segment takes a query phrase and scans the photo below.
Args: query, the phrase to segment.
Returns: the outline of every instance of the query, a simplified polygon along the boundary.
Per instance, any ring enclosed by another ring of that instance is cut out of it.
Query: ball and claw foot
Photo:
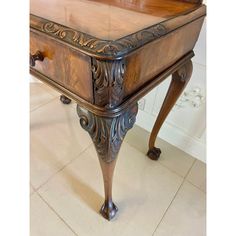
[[[108,203],[105,202],[102,206],[100,210],[100,212],[104,218],[108,220],[109,221],[114,218],[118,210],[117,206],[112,202]]]
[[[147,152],[147,156],[151,159],[154,160],[158,160],[160,156],[161,152],[161,150],[159,148],[153,147]]]
[[[63,95],[60,96],[60,101],[64,104],[70,104],[71,103],[71,99],[70,99],[67,97]]]

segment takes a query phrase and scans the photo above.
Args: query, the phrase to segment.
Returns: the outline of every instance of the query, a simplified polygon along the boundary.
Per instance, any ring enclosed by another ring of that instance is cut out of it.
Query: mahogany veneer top
[[[63,25],[88,34],[101,39],[108,40],[115,40],[133,33],[153,25],[184,14],[192,11],[198,8],[199,4],[185,2],[180,0],[30,0],[30,13],[43,18]]]

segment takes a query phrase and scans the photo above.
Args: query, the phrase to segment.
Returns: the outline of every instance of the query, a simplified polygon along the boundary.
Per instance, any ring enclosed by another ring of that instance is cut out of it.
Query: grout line
[[[38,196],[43,200],[43,203],[44,201],[46,205],[47,203],[47,205],[59,218],[75,235],[78,236],[78,235],[68,223],[61,217],[59,213],[54,210],[54,208],[41,196],[37,191]]]
[[[61,95],[58,91],[58,95],[55,95],[54,92],[56,90],[51,89],[50,86],[47,86],[47,85],[43,83],[39,83],[39,87],[41,87],[45,92],[46,93],[51,95],[52,96],[53,96],[52,100],[55,100],[53,99],[58,98],[59,101],[60,99],[60,95]],[[68,105],[66,106],[71,105],[69,106],[72,110],[74,104],[77,105],[75,104],[77,103],[72,100],[71,104],[66,104],[64,105]],[[40,105],[34,109],[29,112],[34,111],[40,107],[49,103],[48,101],[47,103]],[[44,88],[44,85],[48,87],[47,88]]]
[[[36,192],[42,187],[46,184],[56,175],[60,172],[70,164],[80,157],[86,150],[87,152],[88,147],[89,149],[91,145],[93,145],[92,143],[90,144],[80,153],[74,158],[73,158],[67,163],[54,173],[43,183],[38,187],[36,188],[34,188]]]
[[[54,93],[55,90],[53,89],[48,85],[40,81],[35,77],[34,78],[39,81],[35,82],[29,82],[29,89],[31,89],[31,87],[40,87],[40,88],[48,93]],[[48,91],[53,91],[51,92]]]
[[[206,191],[203,190],[199,187],[188,180],[187,179],[188,176],[190,172],[193,167],[193,164],[192,166],[188,172],[186,176],[186,181],[190,184],[195,187],[199,190],[205,194],[206,194]],[[194,163],[194,164],[198,161],[200,161],[196,159]]]
[[[54,97],[60,97],[60,93],[58,92],[54,89],[48,85],[42,82],[40,83],[38,83],[37,86],[38,86],[44,90],[45,92],[50,94]],[[58,95],[55,94],[56,92],[57,94]]]
[[[195,187],[199,190],[205,194],[206,194],[206,191],[203,190],[199,187],[188,180],[187,179],[188,176],[190,172],[193,167],[193,164],[192,166],[186,175],[186,181],[190,184]],[[194,162],[194,164],[198,161],[200,161],[196,159]]]
[[[44,185],[52,178],[62,170],[68,165],[70,164],[86,151],[92,144],[91,142],[83,151],[78,154],[78,157],[77,155],[64,165],[57,171],[51,176],[43,183],[38,187],[37,188],[33,187],[33,184],[32,186],[35,192],[36,190],[36,192]],[[30,113],[35,111],[36,110],[37,110],[43,106],[48,104],[52,102],[57,99],[59,99],[59,97],[55,97],[51,99],[49,99],[51,100],[47,102],[43,104],[42,104],[34,109],[30,111]],[[72,109],[71,105],[70,108]]]
[[[195,159],[190,168],[186,174],[184,179],[186,179],[188,176],[194,165],[197,161],[197,159]]]
[[[196,158],[195,160],[192,164],[186,175],[183,179],[182,182],[179,187],[170,203],[163,215],[161,219],[157,225],[152,235],[153,236],[154,236],[154,234],[159,226],[163,220],[169,209],[176,197],[184,183],[186,178],[191,170],[196,161]]]
[[[185,174],[185,176],[178,173],[170,168],[159,161],[155,162],[161,165],[161,166],[167,169],[171,172],[179,176],[179,177],[184,178],[188,175],[189,171]],[[146,153],[143,152],[138,149],[133,145],[126,141],[123,141],[127,144],[130,145],[130,146],[146,156],[146,158],[148,158],[146,154]],[[188,154],[190,156],[194,159],[192,164],[191,163],[190,170],[192,167],[193,163],[195,163],[195,162],[197,159]]]
[[[171,169],[167,166],[164,164],[160,162],[159,163],[160,165],[166,168],[170,171],[174,173],[179,176],[179,177],[184,178],[187,176],[188,172],[184,175],[182,175],[175,171]],[[193,160],[193,164],[195,161],[196,160]],[[191,164],[190,168],[190,170],[192,166]]]
[[[34,191],[31,195],[34,193],[38,194],[39,196],[55,214],[61,219],[64,223],[74,234],[78,236],[78,235],[71,227],[54,209],[38,192],[39,189],[47,183],[56,175],[64,169],[70,164],[79,158],[87,149],[91,147],[92,144],[89,144],[85,149],[74,158],[72,159],[56,172],[51,176],[42,184],[39,187],[35,188],[30,184]],[[176,172],[171,169],[165,165],[159,162],[157,163],[159,164],[175,174],[179,176],[183,179],[173,198],[168,206],[159,222],[156,227],[152,235],[154,235],[154,234],[159,226],[163,220],[168,211],[179,192],[185,181],[186,181],[192,185],[197,188],[202,192],[206,194],[204,191],[203,191],[198,187],[187,180],[186,179],[193,166],[197,160],[194,157],[194,160],[192,164],[187,172],[185,176],[183,176]],[[35,111],[43,106],[48,104],[56,99],[60,98],[48,92],[52,97],[53,95],[53,98],[49,100],[49,101],[38,106],[32,110],[31,109],[30,113]],[[135,149],[142,153],[143,153],[134,146],[128,142],[125,141],[125,143],[126,143]],[[70,106],[71,110],[73,107],[74,106]]]
[[[183,185],[184,181],[184,177],[181,183],[174,196],[169,205],[165,211],[159,222],[156,227],[152,235],[153,236],[159,226],[163,220],[167,212],[172,204],[180,189]]]
[[[203,190],[199,187],[188,180],[186,179],[187,182],[199,190],[203,193],[206,194],[206,191]]]
[[[31,110],[30,109],[30,113],[35,111],[36,110],[37,110],[43,106],[48,104],[58,98],[56,97],[54,97],[49,100],[49,101],[42,104],[36,107]],[[50,93],[50,95],[51,95],[51,94]]]

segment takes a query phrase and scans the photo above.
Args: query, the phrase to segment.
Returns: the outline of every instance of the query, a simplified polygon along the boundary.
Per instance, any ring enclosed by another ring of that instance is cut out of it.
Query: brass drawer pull
[[[44,58],[43,54],[39,51],[37,51],[34,55],[30,54],[30,66],[34,67],[35,65],[35,63],[37,60],[42,61],[44,60]]]

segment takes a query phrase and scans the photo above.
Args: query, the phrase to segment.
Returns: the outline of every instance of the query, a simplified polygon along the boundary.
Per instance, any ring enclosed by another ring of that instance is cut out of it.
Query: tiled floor
[[[93,146],[89,136],[80,126],[75,109],[75,104],[63,105],[59,100],[59,94],[43,84],[35,83],[31,85],[31,181],[30,185],[31,203],[31,236],[69,236],[73,235],[84,236],[108,235],[119,236],[205,236],[206,184],[206,165],[164,141],[159,139],[157,141],[162,150],[161,158],[156,162],[150,160],[146,156],[148,137],[149,133],[136,126],[127,135],[121,149],[115,172],[113,192],[115,202],[119,208],[118,215],[113,221],[109,222],[102,218],[97,211],[103,202],[103,183],[99,163]]]

